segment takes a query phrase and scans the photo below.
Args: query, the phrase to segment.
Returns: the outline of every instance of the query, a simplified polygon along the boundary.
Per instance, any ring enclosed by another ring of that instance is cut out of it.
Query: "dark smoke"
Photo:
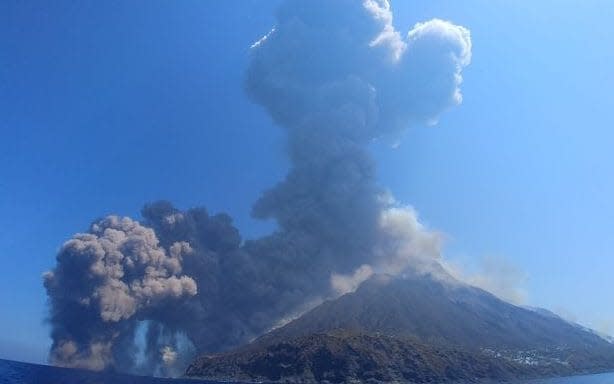
[[[192,354],[224,350],[247,341],[326,298],[352,290],[374,272],[400,273],[407,268],[427,268],[439,258],[440,236],[423,228],[412,208],[399,206],[376,182],[375,166],[366,148],[376,138],[398,138],[410,124],[434,124],[442,111],[460,102],[461,69],[470,62],[471,45],[467,29],[439,20],[418,24],[403,38],[394,28],[388,3],[383,0],[286,0],[278,10],[275,28],[252,46],[245,90],[253,101],[263,106],[287,135],[287,152],[292,165],[285,179],[262,195],[253,208],[254,217],[275,219],[279,227],[272,235],[244,242],[228,214],[211,215],[203,208],[180,211],[167,202],[158,202],[144,206],[142,224],[113,216],[94,223],[88,234],[76,234],[58,253],[56,268],[44,276],[51,307],[52,338],[51,363],[66,366],[166,374],[175,373]],[[146,323],[145,346],[140,346],[134,341],[142,325]]]

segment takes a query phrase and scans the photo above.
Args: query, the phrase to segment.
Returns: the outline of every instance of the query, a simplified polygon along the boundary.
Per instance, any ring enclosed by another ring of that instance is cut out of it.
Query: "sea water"
[[[0,384],[193,384],[214,383],[205,381],[182,379],[169,379],[123,375],[111,374],[67,369],[2,360],[0,358]],[[520,382],[517,384],[614,384],[614,373],[538,380]]]
[[[539,380],[530,381],[528,384],[614,384],[614,373],[608,373],[604,374],[600,374],[583,376],[578,376],[559,378]]]

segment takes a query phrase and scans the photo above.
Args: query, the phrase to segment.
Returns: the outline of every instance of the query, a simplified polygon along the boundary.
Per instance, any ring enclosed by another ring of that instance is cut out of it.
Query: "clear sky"
[[[0,260],[0,357],[43,362],[50,341],[45,323],[46,299],[40,274],[54,266],[57,248],[75,232],[86,230],[93,219],[111,213],[138,217],[143,203],[163,198],[182,208],[203,205],[211,210],[229,212],[247,239],[270,231],[273,225],[249,218],[252,201],[284,175],[288,165],[283,148],[283,135],[263,110],[247,101],[242,84],[249,46],[271,28],[277,1],[87,2],[59,1],[9,1],[0,2]],[[396,150],[384,145],[374,145],[381,183],[401,201],[415,206],[424,222],[447,235],[446,257],[476,269],[484,258],[503,260],[527,278],[518,282],[527,293],[526,304],[546,307],[588,325],[614,333],[613,279],[614,219],[614,76],[610,75],[614,56],[614,3],[607,1],[399,1],[392,3],[396,27],[404,33],[416,22],[436,17],[469,27],[473,43],[472,64],[463,71],[463,104],[445,114],[436,127],[412,127]]]

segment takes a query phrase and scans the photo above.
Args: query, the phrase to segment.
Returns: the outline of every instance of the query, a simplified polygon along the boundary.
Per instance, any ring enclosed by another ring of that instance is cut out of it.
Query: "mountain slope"
[[[324,303],[290,323],[265,335],[248,345],[228,353],[201,357],[188,368],[187,375],[210,378],[254,381],[331,382],[371,381],[382,382],[396,381],[417,382],[472,380],[485,378],[502,379],[563,375],[614,370],[614,346],[597,335],[545,312],[526,309],[507,303],[480,289],[463,284],[441,273],[437,276],[412,274],[399,278],[375,276],[361,285],[357,291]]]
[[[376,335],[369,335],[351,332],[334,332],[326,334],[314,334],[268,345],[257,344],[231,353],[199,358],[188,368],[187,375],[204,377],[215,380],[224,380],[266,382],[276,381],[291,382],[320,382],[327,381],[332,383],[351,382],[421,382],[458,381],[468,382],[478,378],[496,377],[506,379],[512,379],[523,370],[515,363],[502,360],[494,360],[483,354],[475,354],[452,348],[441,347],[437,348],[423,344],[414,339]]]
[[[612,346],[597,335],[557,317],[516,306],[506,302],[483,290],[456,281],[451,278],[443,279],[434,278],[430,275],[414,275],[403,278],[394,278],[379,275],[374,277],[362,284],[356,292],[345,295],[333,301],[326,302],[292,322],[266,335],[266,339],[284,339],[337,329],[349,329],[365,332],[376,332],[394,336],[414,336],[428,343],[488,348],[533,349],[542,347],[607,348]]]

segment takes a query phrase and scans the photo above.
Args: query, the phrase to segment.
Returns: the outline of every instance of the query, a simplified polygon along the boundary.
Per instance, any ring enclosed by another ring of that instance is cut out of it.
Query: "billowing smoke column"
[[[166,201],[145,205],[142,224],[129,219],[112,216],[94,223],[88,233],[76,235],[59,250],[56,268],[45,275],[45,286],[50,297],[53,346],[50,354],[52,363],[65,366],[172,374],[191,354],[223,350],[245,342],[328,297],[352,290],[374,272],[401,273],[408,268],[421,269],[437,264],[441,243],[438,235],[422,227],[412,209],[398,205],[390,194],[377,185],[374,165],[366,146],[377,137],[397,138],[410,125],[434,124],[445,109],[460,102],[461,69],[470,62],[471,44],[467,29],[437,19],[415,25],[405,37],[394,29],[389,4],[384,0],[287,0],[279,8],[275,27],[252,46],[245,87],[250,98],[268,111],[276,124],[285,129],[291,168],[285,179],[262,195],[253,208],[254,217],[275,219],[279,229],[267,237],[244,242],[226,214],[211,215],[203,208],[180,211]],[[144,347],[135,341],[141,328],[146,326]]]
[[[126,351],[120,346],[134,338],[136,324],[132,319],[144,316],[157,318],[160,308],[197,294],[197,285],[193,278],[182,274],[182,257],[192,251],[187,243],[174,243],[166,249],[160,247],[154,231],[128,218],[109,217],[93,223],[89,233],[76,235],[64,244],[57,257],[58,267],[44,275],[44,283],[51,301],[52,343],[51,360],[63,365],[97,369],[102,369],[111,364],[126,364],[131,367],[133,354],[129,353],[121,359],[114,359]]]

